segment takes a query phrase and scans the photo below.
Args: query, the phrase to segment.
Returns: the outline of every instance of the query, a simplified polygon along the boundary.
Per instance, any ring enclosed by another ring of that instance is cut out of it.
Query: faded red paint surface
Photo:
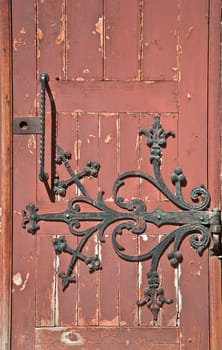
[[[73,153],[72,165],[75,170],[81,170],[88,159],[100,161],[101,169],[98,179],[84,180],[88,190],[95,199],[99,190],[105,190],[104,197],[108,206],[113,207],[112,186],[118,174],[124,171],[139,168],[152,173],[145,140],[137,137],[138,128],[150,129],[154,115],[158,111],[165,130],[174,130],[177,138],[169,140],[162,166],[163,178],[170,184],[170,175],[176,166],[182,167],[189,181],[184,195],[189,198],[191,189],[203,182],[207,185],[207,136],[208,22],[209,0],[191,1],[159,1],[103,0],[65,1],[29,1],[24,8],[21,0],[14,0],[13,5],[14,89],[14,115],[34,115],[39,113],[39,84],[37,80],[39,72],[48,72],[57,108],[57,143],[64,149]],[[96,236],[87,243],[83,251],[92,256],[96,251],[101,254],[103,269],[90,275],[82,261],[77,264],[74,272],[78,283],[71,285],[63,294],[58,272],[66,269],[70,258],[66,253],[56,258],[52,246],[52,239],[56,234],[65,235],[71,246],[75,246],[77,241],[63,224],[41,223],[41,228],[37,235],[31,236],[21,229],[21,210],[30,201],[36,203],[41,212],[64,211],[75,190],[70,188],[65,199],[57,198],[56,203],[50,203],[43,184],[38,181],[39,140],[33,135],[14,137],[14,259],[13,314],[12,319],[13,333],[12,350],[69,349],[72,344],[77,349],[127,349],[180,350],[187,349],[204,350],[209,348],[209,331],[208,256],[206,251],[201,259],[190,246],[188,240],[181,247],[185,259],[178,272],[172,269],[165,254],[160,265],[160,273],[167,298],[174,297],[174,304],[162,308],[158,322],[154,322],[148,308],[137,309],[136,300],[142,297],[150,262],[137,265],[120,260],[113,250],[111,240],[112,228],[108,228],[105,234],[106,244],[98,243]],[[172,210],[170,203],[152,186],[132,178],[120,192],[126,199],[140,195],[152,211],[157,207]],[[151,236],[144,235],[138,239],[127,233],[123,241],[129,253],[144,252],[153,247],[171,229],[164,227],[159,229],[149,224]],[[46,125],[46,151],[50,152],[50,124]],[[60,178],[66,178],[66,172],[59,166],[57,171]],[[46,157],[46,169],[50,168],[50,157]]]

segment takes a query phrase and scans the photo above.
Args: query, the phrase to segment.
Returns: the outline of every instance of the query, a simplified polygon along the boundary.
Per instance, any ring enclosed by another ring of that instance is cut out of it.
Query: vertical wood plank
[[[36,284],[36,327],[55,326],[55,310],[56,282],[55,269],[56,271],[55,260],[56,258],[52,243],[52,237],[49,235],[44,235],[37,237],[36,265],[36,281],[39,281]]]
[[[183,164],[178,164],[178,144],[179,140],[178,125],[178,114],[164,113],[161,116],[161,123],[163,128],[166,132],[171,131],[175,133],[175,137],[171,136],[167,139],[167,144],[166,148],[162,148],[162,155],[161,170],[163,178],[169,189],[175,194],[175,186],[172,184],[171,177],[176,167],[180,167],[183,168]],[[160,201],[165,201],[168,199],[162,194],[160,194]]]
[[[119,301],[120,309],[119,313],[120,317],[120,326],[138,326],[138,307],[136,303],[138,298],[138,282],[137,263],[126,261],[120,258],[120,271],[119,294]],[[121,245],[126,249],[124,253],[131,255],[137,255],[137,239],[136,235],[127,232],[127,230],[124,230],[122,239],[118,239]]]
[[[118,114],[106,114],[100,114],[99,117],[100,123],[99,121],[100,128],[99,143],[98,148],[99,146],[99,158],[101,166],[99,174],[99,186],[100,190],[104,191],[104,199],[108,200],[112,200],[113,193],[112,192],[114,182],[117,177],[118,173],[118,169],[119,151],[117,134],[118,134]]]
[[[177,53],[177,35],[178,1],[174,0],[164,1],[165,0],[150,1],[144,0],[143,31],[143,50],[142,73],[142,80],[178,80]]]
[[[98,326],[99,310],[99,273],[100,272],[96,271],[91,274],[88,269],[85,263],[79,260],[78,267],[78,326]],[[85,256],[94,256],[97,252],[97,235],[92,235],[87,242],[82,252]]]
[[[38,74],[42,72],[47,72],[51,79],[64,79],[66,75],[66,53],[65,49],[66,41],[66,0],[40,1],[38,0],[37,25],[37,55],[38,65],[37,70]]]
[[[179,164],[182,164],[184,172],[189,182],[189,187],[192,188],[202,182],[206,183],[207,179],[207,87],[207,78],[208,26],[208,0],[194,2],[190,1],[181,1],[180,10],[180,42],[181,50],[179,56],[181,79],[179,83],[179,145]],[[190,61],[190,52],[194,50],[198,53]],[[199,40],[200,36],[206,40]]]
[[[79,113],[78,122],[78,130],[77,153],[77,158],[78,168],[80,171],[83,170],[88,160],[97,161],[98,163],[99,157],[98,143],[99,135],[99,121],[97,113]],[[98,178],[84,178],[82,181],[86,187],[87,190],[91,196],[95,199],[97,198],[98,188]]]
[[[129,0],[120,0],[114,1],[110,0],[106,0],[105,4],[105,80],[140,80],[140,9],[139,1]]]
[[[78,0],[72,1],[68,0],[67,3],[67,76],[68,80],[73,79],[78,81],[89,80],[103,80],[103,75],[104,37],[104,31],[103,27],[104,23],[103,4],[103,0]]]
[[[14,174],[21,174],[21,166],[23,176],[14,176],[13,189],[14,187],[14,209],[13,260],[13,272],[14,292],[12,296],[13,307],[12,318],[12,348],[21,349],[29,349],[33,346],[34,340],[35,314],[35,252],[35,238],[28,234],[21,227],[21,210],[27,202],[36,200],[36,189],[34,180],[36,175],[36,139],[34,135],[28,135],[21,138],[18,136],[14,136],[14,150],[21,150],[18,152],[14,152],[13,167]],[[35,115],[36,103],[36,61],[35,57],[36,49],[34,45],[36,36],[35,29],[35,20],[36,16],[35,9],[35,1],[28,2],[25,7],[23,1],[17,0],[13,2],[12,14],[13,34],[13,114],[18,115]],[[24,69],[24,64],[28,61],[28,70]],[[21,305],[24,305],[23,312],[21,312]],[[21,280],[16,278],[21,275]]]
[[[70,152],[72,156],[69,162],[73,170],[77,173],[78,171],[78,114],[74,112],[72,113],[66,113],[62,112],[57,115],[57,144],[66,152]],[[70,176],[67,171],[64,165],[57,165],[56,169],[57,175],[61,180],[69,178]],[[67,200],[77,194],[77,190],[74,185],[67,188],[67,193],[65,198],[58,198],[60,199]],[[67,132],[68,129],[68,134]]]
[[[139,125],[139,113],[137,114],[124,113],[120,113],[119,139],[120,149],[120,174],[124,172],[138,169],[138,165],[139,141],[138,133]],[[125,181],[125,185],[121,187],[119,191],[120,195],[127,200],[132,200],[130,199],[134,197],[138,197],[139,191],[139,182],[138,178],[130,178]]]
[[[36,201],[36,187],[32,180],[36,178],[36,152],[34,148],[30,149],[29,147],[31,135],[14,135],[14,149],[18,149],[21,151],[14,153],[13,164],[13,169],[15,173],[20,174],[22,164],[23,176],[14,176],[13,186],[16,190],[13,197],[14,207],[14,218],[13,223],[14,227],[13,238],[13,281],[12,308],[12,349],[27,350],[33,347],[34,341],[35,315],[35,307],[36,269],[36,237],[30,234],[21,227],[22,216],[21,211],[27,203]]]
[[[24,6],[24,2],[21,0],[14,0],[12,10],[13,32],[12,31],[13,39],[13,111],[14,115],[28,116],[29,115],[35,115],[36,111],[36,49],[34,45],[36,37],[36,28],[35,24],[36,10],[35,11],[36,2],[33,0]]]
[[[61,278],[57,277],[57,292],[56,301],[57,305],[55,319],[56,326],[61,327],[72,325],[77,327],[78,314],[77,316],[78,294],[78,280],[77,275],[78,277],[77,264],[74,269],[73,274],[76,278],[76,283],[70,284],[68,288],[64,292],[62,289],[62,282]],[[62,255],[57,256],[57,265],[58,273],[67,271],[72,255],[65,253],[60,254]],[[76,248],[77,244],[77,238],[70,234],[66,235],[66,239],[69,245],[74,249]]]
[[[179,164],[182,164],[182,168],[188,180],[188,186],[184,187],[184,192],[190,202],[190,190],[201,183],[207,184],[207,80],[208,48],[208,22],[209,0],[195,2],[180,0],[179,45],[178,57],[180,70],[179,93]],[[181,267],[181,275],[180,284],[182,292],[182,308],[180,317],[181,327],[181,349],[194,348],[199,350],[209,347],[209,335],[208,331],[209,323],[209,319],[208,276],[202,271],[208,271],[207,252],[200,259],[189,245],[189,240],[185,240],[181,248],[182,254],[184,251],[184,261]],[[195,298],[184,298],[189,295],[191,286],[196,296]],[[194,49],[196,53],[194,59],[190,60],[190,54]],[[195,320],[193,324],[188,321],[191,319]],[[201,315],[198,319],[197,324],[197,315]],[[204,37],[204,41],[199,39]]]
[[[105,243],[103,243],[101,247],[102,263],[102,269],[100,273],[100,301],[99,326],[119,326],[119,272],[119,263],[120,265],[119,259],[114,250],[111,243],[112,237],[112,228],[108,228],[105,233]],[[110,203],[107,204],[110,206]]]
[[[12,290],[11,286],[12,268],[12,213],[13,209],[12,204],[12,118],[12,56],[11,47],[12,43],[11,30],[11,22],[12,10],[10,2],[1,0],[0,3],[0,59],[1,63],[0,72],[0,83],[1,88],[0,92],[1,104],[0,109],[1,121],[1,160],[2,164],[1,173],[1,205],[2,209],[1,220],[1,232],[0,255],[0,272],[2,277],[0,284],[0,292],[1,296],[0,301],[0,342],[2,350],[10,350],[11,346],[11,294]]]

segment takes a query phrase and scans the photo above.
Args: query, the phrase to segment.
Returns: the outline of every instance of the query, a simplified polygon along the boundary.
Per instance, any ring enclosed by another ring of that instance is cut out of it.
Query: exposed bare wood
[[[1,195],[2,219],[0,261],[1,270],[0,289],[0,293],[1,297],[0,302],[1,319],[0,320],[1,338],[0,342],[2,350],[10,350],[11,312],[11,281],[12,259],[12,161],[12,126],[11,122],[12,114],[12,85],[11,62],[11,1],[1,0],[0,3],[0,60],[1,64],[0,68],[1,96],[1,161],[2,165],[1,174]]]

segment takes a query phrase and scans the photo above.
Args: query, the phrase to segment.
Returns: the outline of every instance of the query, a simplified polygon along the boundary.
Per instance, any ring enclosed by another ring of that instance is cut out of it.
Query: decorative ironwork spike
[[[164,289],[159,287],[160,284],[158,272],[156,271],[151,271],[147,273],[147,279],[149,287],[150,288],[145,288],[144,293],[144,300],[140,301],[137,302],[138,306],[142,306],[147,305],[147,306],[151,311],[153,315],[155,321],[159,320],[158,319],[158,315],[160,310],[165,303],[167,304],[171,304],[173,303],[173,299],[168,299],[164,297]]]
[[[175,137],[175,133],[173,131],[165,132],[160,122],[160,115],[156,114],[154,118],[154,121],[152,127],[148,130],[140,129],[139,131],[139,135],[145,135],[147,138],[146,144],[151,148],[150,162],[153,163],[153,161],[158,161],[156,162],[160,163],[162,155],[161,152],[161,148],[167,147],[166,146],[166,141],[169,136]]]

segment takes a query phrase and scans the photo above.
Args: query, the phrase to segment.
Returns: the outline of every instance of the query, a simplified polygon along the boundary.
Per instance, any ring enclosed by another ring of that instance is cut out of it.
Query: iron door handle
[[[45,106],[46,90],[49,91],[49,87],[48,85],[49,79],[49,75],[46,73],[41,73],[40,75],[41,89],[41,102],[40,121],[40,127],[41,131],[40,136],[40,168],[39,177],[40,181],[44,182],[48,180],[49,177],[47,172],[45,170]]]
[[[36,116],[24,116],[20,117],[14,116],[13,119],[13,134],[23,135],[26,134],[36,134],[40,135],[40,158],[39,180],[43,182],[45,186],[50,199],[53,201],[55,196],[53,191],[55,175],[55,168],[56,146],[55,147],[56,139],[56,108],[55,103],[49,84],[49,75],[46,73],[41,73],[40,76],[41,89],[40,94],[40,115]],[[48,182],[49,176],[45,169],[45,133],[46,125],[45,127],[46,113],[46,92],[49,99],[51,112],[51,123],[50,132],[51,142],[50,146],[51,150],[51,167],[50,172],[51,184],[50,186]]]

